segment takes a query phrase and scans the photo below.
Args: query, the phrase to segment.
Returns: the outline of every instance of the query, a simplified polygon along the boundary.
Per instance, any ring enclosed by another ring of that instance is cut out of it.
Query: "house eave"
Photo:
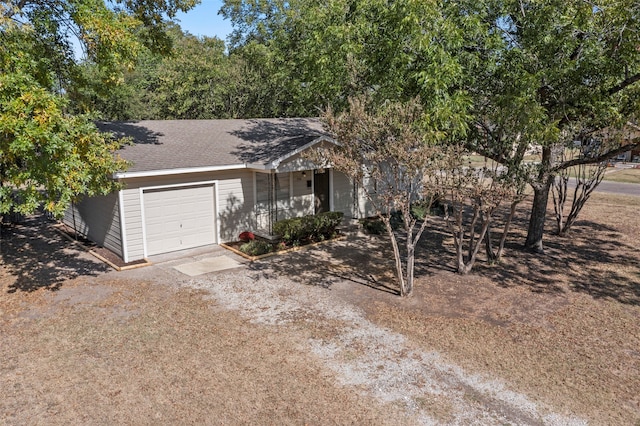
[[[263,164],[248,164],[243,164],[216,166],[192,167],[186,168],[166,169],[142,171],[122,172],[118,172],[113,175],[113,179],[125,179],[151,177],[198,173],[246,169],[256,169],[261,170],[269,168]]]

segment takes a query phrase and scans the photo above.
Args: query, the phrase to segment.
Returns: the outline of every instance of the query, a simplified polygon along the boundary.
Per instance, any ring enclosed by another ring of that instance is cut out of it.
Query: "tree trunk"
[[[525,248],[538,253],[544,253],[543,244],[544,226],[546,218],[547,206],[548,199],[552,182],[553,182],[553,176],[548,176],[539,184],[533,185],[534,195],[527,236],[525,244]]]
[[[398,282],[400,290],[400,296],[403,297],[407,296],[406,291],[406,285],[405,278],[403,272],[402,261],[400,252],[394,232],[390,223],[390,215],[382,218],[390,238],[394,254],[395,262],[396,275]]]
[[[557,228],[557,233],[561,235],[564,227],[564,207],[566,202],[568,190],[568,184],[569,174],[568,170],[564,170],[553,182],[551,187],[551,191],[553,199]]]
[[[466,264],[459,259],[458,269],[458,273],[465,275],[469,273],[472,269],[475,263],[476,258],[482,242],[485,238],[486,233],[489,227],[491,219],[489,215],[483,222],[481,230],[476,243],[471,252],[470,256],[467,260]]]
[[[410,241],[407,245],[407,255],[406,278],[406,287],[403,296],[408,297],[412,296],[413,290],[414,275],[415,259],[415,246]],[[407,240],[412,239],[412,235],[407,235]]]
[[[515,214],[516,208],[520,200],[512,201],[510,208],[510,212],[507,218],[504,226],[503,233],[501,237],[497,253],[495,255],[495,260],[498,261],[501,259],[504,248],[505,243],[508,235],[511,223]]]
[[[497,261],[497,257],[493,249],[493,245],[491,233],[490,229],[486,232],[485,237],[485,250],[488,264],[493,264]]]

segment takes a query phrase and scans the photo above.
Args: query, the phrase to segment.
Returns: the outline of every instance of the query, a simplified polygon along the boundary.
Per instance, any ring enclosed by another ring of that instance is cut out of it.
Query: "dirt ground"
[[[545,255],[533,255],[520,251],[527,205],[522,206],[504,261],[495,267],[482,264],[468,277],[452,272],[452,243],[435,222],[420,249],[414,298],[402,299],[395,295],[389,251],[383,237],[358,236],[347,240],[260,261],[243,268],[194,279],[182,276],[168,265],[115,273],[33,219],[22,226],[2,229],[0,289],[0,423],[9,424],[158,424],[192,423],[219,424],[640,424],[640,198],[596,194],[589,202],[569,239],[547,234]]]

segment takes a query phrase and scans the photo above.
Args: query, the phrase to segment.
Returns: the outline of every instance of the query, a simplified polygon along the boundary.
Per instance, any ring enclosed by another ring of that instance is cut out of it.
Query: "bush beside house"
[[[273,251],[273,244],[267,241],[258,239],[254,239],[241,245],[239,248],[240,251],[250,256],[258,256],[269,253]]]
[[[340,224],[344,215],[342,212],[325,212],[315,215],[311,215],[289,219],[279,221],[274,224],[273,230],[274,234],[278,235],[287,246],[295,246],[307,243],[322,241],[334,237],[336,233],[336,229]]]

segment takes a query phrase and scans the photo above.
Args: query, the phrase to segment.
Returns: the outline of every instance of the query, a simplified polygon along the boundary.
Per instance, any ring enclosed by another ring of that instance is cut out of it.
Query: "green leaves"
[[[41,205],[48,211],[57,216],[61,215],[70,202],[80,194],[105,194],[117,188],[118,184],[110,179],[115,171],[124,169],[126,165],[124,161],[114,158],[113,153],[120,145],[102,135],[87,118],[80,116],[68,116],[63,112],[67,102],[61,97],[50,93],[38,85],[29,75],[16,73],[0,75],[0,197],[0,214],[5,214],[13,210],[25,214],[31,213]]]
[[[87,55],[85,59],[96,72],[104,91],[119,85],[125,70],[130,69],[145,46],[153,45],[160,51],[166,51],[165,16],[173,16],[177,10],[186,10],[195,4],[195,0],[136,0],[109,2],[101,0],[56,0],[50,1],[27,0],[5,2],[0,8],[0,215],[14,211],[27,214],[41,207],[59,217],[71,202],[82,194],[92,195],[105,194],[118,188],[119,184],[112,180],[113,173],[126,168],[126,163],[113,154],[121,144],[99,131],[86,115],[70,115],[71,106],[66,95],[82,93],[82,79],[71,45],[73,37],[79,38]],[[82,110],[84,105],[72,105],[77,110]]]

